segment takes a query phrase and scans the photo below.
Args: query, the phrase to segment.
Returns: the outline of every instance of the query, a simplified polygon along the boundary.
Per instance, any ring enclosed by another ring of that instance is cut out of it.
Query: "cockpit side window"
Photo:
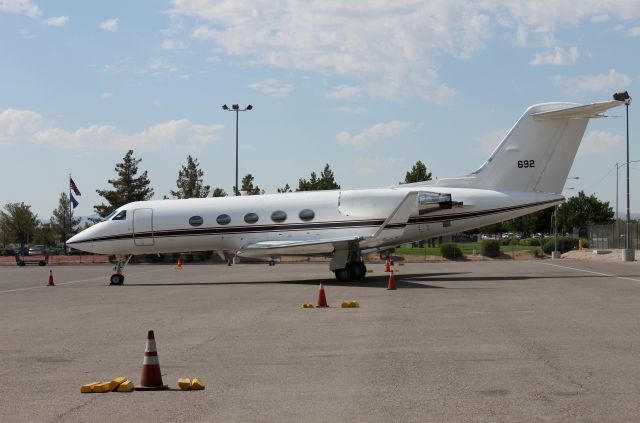
[[[126,210],[123,210],[118,213],[111,219],[112,221],[121,220],[126,220]]]

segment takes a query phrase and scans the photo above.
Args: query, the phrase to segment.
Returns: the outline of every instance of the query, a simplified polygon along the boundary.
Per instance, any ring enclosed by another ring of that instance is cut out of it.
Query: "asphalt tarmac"
[[[184,265],[182,271],[168,265],[129,265],[124,286],[107,286],[112,267],[103,265],[28,267],[0,266],[0,420],[13,422],[158,421],[197,422],[414,422],[483,422],[638,421],[640,405],[640,264],[560,260],[408,264],[399,268],[396,291],[388,291],[382,263],[369,266],[374,270],[364,282],[340,283],[333,280],[326,264],[236,265]],[[124,375],[139,384],[147,332],[154,329],[163,381],[174,389],[168,391],[95,394],[80,394],[80,385]],[[300,303],[316,302],[319,282],[324,282],[329,309],[299,309]],[[179,377],[199,377],[207,389],[189,392],[176,390]],[[361,304],[358,309],[340,309],[341,301],[355,299]],[[46,287],[49,271],[53,271],[56,287]]]

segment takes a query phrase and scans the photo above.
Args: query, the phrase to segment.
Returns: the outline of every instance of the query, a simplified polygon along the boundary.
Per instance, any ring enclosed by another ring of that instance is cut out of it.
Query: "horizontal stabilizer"
[[[613,99],[612,101],[606,102],[595,103],[573,107],[550,111],[531,114],[535,119],[565,119],[588,118],[593,118],[604,117],[606,116],[599,114],[613,107],[618,106],[625,103]]]

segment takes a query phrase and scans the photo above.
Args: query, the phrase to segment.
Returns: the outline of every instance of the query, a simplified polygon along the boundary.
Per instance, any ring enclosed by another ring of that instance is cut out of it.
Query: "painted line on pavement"
[[[55,286],[60,286],[92,281],[104,279],[106,277],[102,276],[93,278],[77,280],[68,282],[56,283]],[[46,285],[33,286],[31,287],[13,289],[0,291],[0,293],[7,293],[25,291],[36,289],[47,288],[50,286]],[[129,275],[136,275],[149,273],[162,271],[167,269],[153,269],[155,270],[142,271],[144,272],[129,273]]]
[[[556,267],[572,270],[593,274],[606,277],[609,277],[636,282],[640,282],[640,279],[636,279],[627,277],[613,275],[599,272],[592,271],[584,269],[577,268],[566,266],[556,264],[546,263],[539,263],[547,266],[551,266]]]

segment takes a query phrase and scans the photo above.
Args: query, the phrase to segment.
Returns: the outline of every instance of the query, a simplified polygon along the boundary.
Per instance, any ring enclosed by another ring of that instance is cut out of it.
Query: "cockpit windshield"
[[[119,220],[126,220],[126,210],[117,211],[119,210],[117,209],[112,211],[109,215],[104,218],[103,221],[107,221],[112,220],[112,221]]]
[[[116,209],[113,210],[113,211],[108,214],[104,219],[103,217],[103,221],[107,221],[111,219],[111,217],[112,217],[116,214],[118,210]]]
[[[126,210],[123,210],[118,213],[111,219],[112,221],[119,220],[126,220]]]

